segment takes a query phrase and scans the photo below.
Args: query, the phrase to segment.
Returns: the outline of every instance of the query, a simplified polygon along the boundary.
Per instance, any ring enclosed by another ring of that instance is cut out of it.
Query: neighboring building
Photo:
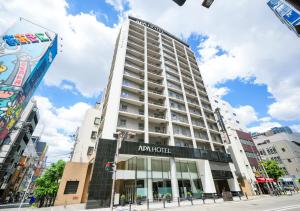
[[[256,185],[256,179],[254,173],[258,163],[254,158],[253,151],[257,151],[254,143],[253,142],[249,133],[244,132],[246,127],[242,123],[240,119],[231,105],[227,102],[221,99],[219,96],[211,94],[210,96],[211,98],[212,106],[215,111],[218,122],[221,129],[222,135],[226,141],[225,146],[227,150],[231,155],[235,166],[236,172],[237,177],[243,191],[249,195],[253,195],[257,189]]]
[[[81,162],[88,163],[91,159],[95,151],[96,143],[101,117],[101,105],[97,104],[95,108],[89,108],[86,112],[81,125],[79,129],[77,131],[75,139],[75,143],[73,151],[71,158],[71,162]]]
[[[20,118],[23,111],[29,102],[40,82],[41,82],[49,67],[52,63],[57,53],[57,34],[45,28],[19,17],[12,27],[5,31],[5,35],[0,35],[0,44],[1,48],[0,55],[0,67],[1,71],[0,78],[0,143],[6,138]]]
[[[226,152],[194,54],[188,45],[159,27],[145,21],[130,17],[129,20],[124,23],[117,38],[109,79],[103,101],[103,107],[99,132],[99,139],[88,195],[87,208],[108,207],[110,203],[112,187],[112,172],[105,171],[105,163],[113,161],[116,150],[116,132],[120,136],[129,132],[135,136],[125,138],[120,149],[120,155],[117,161],[116,185],[114,190],[115,194],[114,201],[118,204],[119,196],[124,195],[127,201],[135,201],[137,195],[154,202],[169,192],[176,201],[177,197],[186,198],[188,192],[192,192],[195,198],[201,197],[201,193],[220,193],[224,191],[241,191],[234,173],[234,166],[230,156]],[[66,195],[67,199],[73,196],[83,195],[76,190],[83,185],[84,181],[73,184],[75,188],[70,191],[71,187],[65,185],[65,191],[74,195]],[[71,185],[78,180],[72,174],[72,180],[68,181]]]
[[[300,37],[300,4],[299,0],[269,0],[267,4],[275,14],[281,21],[284,24],[288,26],[288,28],[296,33],[296,35]]]
[[[4,200],[6,195],[11,191],[16,191],[15,183],[19,178],[20,169],[21,171],[23,164],[23,154],[29,142],[31,142],[31,137],[38,122],[39,117],[38,112],[35,101],[30,101],[22,114],[20,119],[16,125],[14,130],[9,134],[3,142],[1,142],[0,149],[0,199]]]
[[[96,144],[101,118],[102,105],[97,102],[95,108],[89,108],[86,112],[82,121],[80,128],[76,131],[74,148],[71,157],[70,162],[67,162],[62,177],[56,199],[55,205],[61,205],[68,204],[83,203],[87,201],[87,194],[90,177],[92,168],[92,164],[94,161]],[[74,194],[74,186],[76,186],[76,190]],[[73,187],[70,191],[69,189]]]
[[[286,172],[286,176],[289,176],[293,178],[300,178],[300,156],[299,158],[300,152],[300,138],[299,134],[289,133],[283,132],[275,134],[268,135],[267,131],[266,133],[261,134],[254,137],[253,138],[262,158],[268,160],[275,160],[279,163],[281,168]]]

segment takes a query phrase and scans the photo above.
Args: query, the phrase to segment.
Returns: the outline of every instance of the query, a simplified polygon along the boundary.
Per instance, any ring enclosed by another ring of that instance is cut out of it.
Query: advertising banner
[[[49,67],[53,61],[57,53],[57,34],[49,30],[31,23],[21,18],[14,26],[7,30],[5,34],[0,37],[0,142],[6,137],[18,120],[20,116]]]
[[[291,10],[291,11],[284,15],[283,17],[288,23],[292,24],[297,20],[300,18],[300,14],[296,12],[293,10]]]

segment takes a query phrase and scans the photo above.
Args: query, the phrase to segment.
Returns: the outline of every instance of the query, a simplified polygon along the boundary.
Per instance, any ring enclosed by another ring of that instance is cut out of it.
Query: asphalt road
[[[300,194],[293,195],[287,195],[276,197],[277,196],[259,198],[246,201],[238,201],[221,203],[213,204],[197,205],[185,207],[176,208],[168,209],[163,209],[166,210],[178,211],[187,209],[190,211],[246,211],[287,211],[285,210],[292,211],[300,211]]]

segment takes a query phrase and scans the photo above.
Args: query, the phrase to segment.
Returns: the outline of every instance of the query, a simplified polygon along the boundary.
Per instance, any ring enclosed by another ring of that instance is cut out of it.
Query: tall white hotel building
[[[127,131],[135,134],[135,138],[128,138],[123,142],[118,161],[116,178],[115,199],[124,194],[127,201],[134,201],[136,196],[140,195],[143,199],[156,200],[169,193],[175,198],[180,197],[185,199],[189,191],[195,198],[200,197],[202,192],[209,193],[220,193],[224,191],[241,191],[233,173],[234,169],[230,155],[226,153],[214,115],[194,54],[189,45],[157,26],[142,20],[130,16],[122,27],[117,39],[111,68],[106,91],[103,97],[103,108],[99,132],[99,140],[89,192],[88,207],[97,207],[107,205],[108,199],[103,197],[112,193],[107,190],[112,186],[102,184],[108,173],[108,184],[112,177],[109,173],[103,171],[103,164],[110,159],[105,157],[107,152],[107,140],[115,140],[114,134],[119,131]]]

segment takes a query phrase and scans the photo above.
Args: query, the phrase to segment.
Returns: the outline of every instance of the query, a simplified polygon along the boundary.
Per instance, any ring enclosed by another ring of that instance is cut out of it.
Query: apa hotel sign
[[[170,148],[163,147],[157,146],[141,145],[139,145],[138,150],[140,152],[158,153],[165,154],[171,154]]]

